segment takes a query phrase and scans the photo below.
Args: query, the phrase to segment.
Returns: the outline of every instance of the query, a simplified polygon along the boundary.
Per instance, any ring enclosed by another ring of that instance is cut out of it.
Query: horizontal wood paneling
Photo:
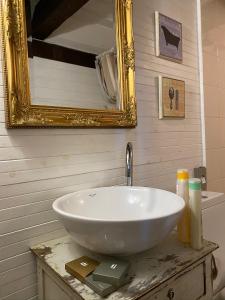
[[[134,0],[134,21],[136,60],[136,85],[138,116],[138,126],[134,129],[18,129],[6,130],[4,123],[4,101],[2,73],[0,73],[0,249],[0,300],[36,300],[37,292],[34,257],[29,251],[29,246],[50,239],[56,238],[65,234],[65,230],[52,212],[51,205],[56,198],[70,192],[92,187],[124,184],[125,147],[128,140],[134,143],[134,181],[136,185],[152,186],[174,191],[175,187],[175,173],[177,168],[187,168],[191,170],[202,163],[200,109],[198,71],[197,37],[196,24],[196,10],[195,1],[163,0]],[[153,20],[154,9],[175,18],[183,23],[184,45],[184,64],[179,64],[155,57],[154,24]],[[157,85],[158,74],[185,80],[186,84],[186,120],[158,120]],[[39,77],[40,86],[45,84],[45,89],[55,88],[53,82],[46,80],[47,73],[43,74],[42,68],[36,70]],[[39,90],[37,85],[37,93],[45,95],[45,91]],[[64,95],[64,91],[54,91],[59,94]],[[85,76],[79,78],[85,82]],[[91,86],[87,91],[91,92]]]
[[[3,298],[0,299],[5,300],[24,300],[37,299],[37,284],[32,284],[25,288],[17,290],[16,292],[12,293],[11,293],[7,296]],[[19,283],[18,284],[19,286]]]
[[[47,59],[35,56],[31,59],[29,59],[30,64],[31,84],[30,83],[31,88],[32,104],[43,105],[74,107],[97,108],[101,109],[108,104],[103,94],[100,86],[95,68],[91,68]]]
[[[28,237],[30,238],[20,241],[4,246],[0,248],[1,260],[1,264],[3,264],[5,269],[5,263],[7,259],[10,268],[10,264],[14,261],[16,255],[17,256],[23,254],[29,251],[29,246],[39,243],[43,241],[47,241],[48,240],[57,238],[57,237],[65,235],[65,231],[61,226],[60,229],[55,229],[50,226],[49,225],[47,229],[46,226],[42,232],[39,235],[35,236],[32,231],[32,237]],[[19,264],[19,259],[18,262],[17,266],[24,264],[24,263]]]
[[[4,297],[6,297],[11,294],[11,298],[12,296],[13,298],[12,294],[13,294],[17,293],[18,289],[18,285],[22,291],[23,290],[27,288],[28,286],[28,288],[33,285],[33,284],[37,279],[36,272],[20,278],[15,281],[10,282],[10,283],[5,285],[4,287],[4,291],[2,288],[0,291],[0,298],[1,296],[4,300]]]

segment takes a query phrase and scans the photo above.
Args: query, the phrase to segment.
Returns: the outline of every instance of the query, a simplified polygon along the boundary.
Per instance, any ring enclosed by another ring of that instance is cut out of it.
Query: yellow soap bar
[[[99,264],[99,262],[86,256],[83,256],[79,258],[69,262],[65,264],[65,267],[66,271],[75,277],[82,282],[84,282],[85,278],[94,271]]]

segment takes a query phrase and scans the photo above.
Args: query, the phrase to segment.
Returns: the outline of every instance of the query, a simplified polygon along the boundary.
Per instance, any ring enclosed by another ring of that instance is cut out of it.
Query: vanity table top
[[[171,234],[165,241],[154,248],[140,254],[133,255],[125,258],[131,262],[131,273],[134,275],[131,283],[121,288],[107,297],[108,300],[133,300],[138,298],[147,293],[175,275],[179,272],[183,270],[218,248],[216,244],[208,241],[204,241],[204,246],[200,251],[196,251],[178,242],[175,234]],[[65,237],[40,244],[33,247],[31,249],[36,256],[49,267],[76,293],[85,300],[99,300],[103,298],[97,294],[84,284],[67,273],[65,269],[65,263],[85,255],[101,261],[104,256],[93,253],[77,245],[69,236],[65,236]]]

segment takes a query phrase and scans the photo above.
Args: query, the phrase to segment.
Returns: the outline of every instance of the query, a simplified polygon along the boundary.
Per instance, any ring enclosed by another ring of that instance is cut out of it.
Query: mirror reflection
[[[26,13],[30,77],[31,101],[33,105],[37,105],[78,108],[112,110],[116,110],[120,109],[118,82],[117,57],[114,18],[114,0],[26,0]]]

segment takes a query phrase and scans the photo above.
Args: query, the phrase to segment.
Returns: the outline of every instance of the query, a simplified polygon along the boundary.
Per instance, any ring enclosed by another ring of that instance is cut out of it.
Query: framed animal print
[[[184,81],[166,77],[159,76],[159,119],[170,118],[185,118],[185,83]]]
[[[182,62],[182,25],[181,23],[162,14],[158,12],[155,12],[155,22],[156,44],[156,56],[164,58],[180,63]]]

